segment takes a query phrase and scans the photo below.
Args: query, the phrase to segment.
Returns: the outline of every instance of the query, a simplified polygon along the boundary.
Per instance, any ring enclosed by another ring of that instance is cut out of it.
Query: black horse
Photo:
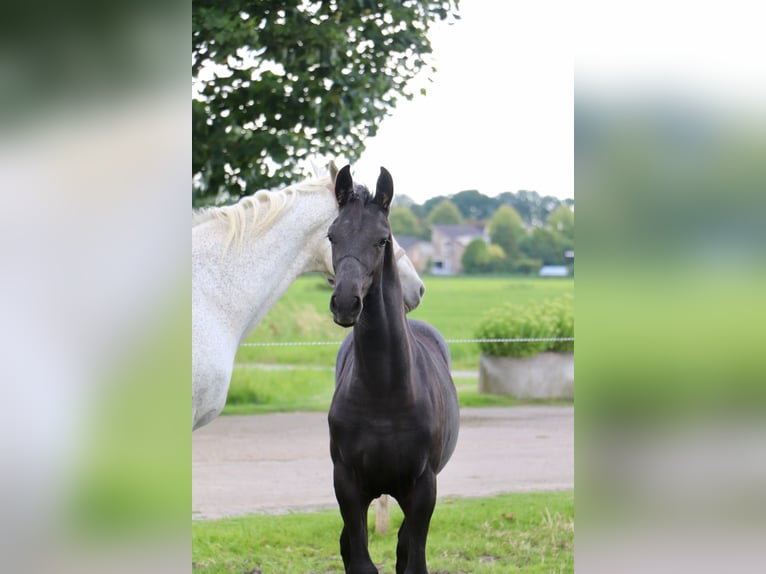
[[[449,349],[440,334],[426,323],[406,318],[387,214],[393,197],[393,181],[388,171],[381,167],[374,198],[366,188],[354,184],[348,165],[338,173],[335,190],[340,210],[328,233],[335,273],[335,286],[330,305],[336,324],[354,328],[341,346],[336,362],[336,387],[329,413],[330,447],[334,470],[334,488],[344,522],[339,545],[347,574],[378,573],[368,553],[367,511],[372,500],[384,493],[396,497],[405,517],[398,534],[396,574],[426,574],[425,547],[430,521],[436,502],[436,476],[452,455],[458,437],[459,411],[455,387],[451,377]]]

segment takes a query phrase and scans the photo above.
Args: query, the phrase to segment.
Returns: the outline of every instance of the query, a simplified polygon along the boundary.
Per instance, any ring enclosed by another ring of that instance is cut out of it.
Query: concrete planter
[[[509,395],[521,398],[551,398],[574,399],[574,353],[561,353],[545,352],[529,357],[500,357],[480,354],[479,391],[487,393]]]

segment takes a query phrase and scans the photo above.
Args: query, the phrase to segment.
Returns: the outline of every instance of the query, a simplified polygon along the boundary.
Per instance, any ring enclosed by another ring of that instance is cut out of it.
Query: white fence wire
[[[553,337],[548,338],[496,338],[474,339],[444,339],[449,344],[488,343],[516,343],[539,342],[573,342],[575,337],[565,337],[561,338]],[[340,345],[342,340],[336,341],[303,341],[281,342],[256,342],[244,343],[240,346],[261,347],[278,347],[301,346],[311,346]]]

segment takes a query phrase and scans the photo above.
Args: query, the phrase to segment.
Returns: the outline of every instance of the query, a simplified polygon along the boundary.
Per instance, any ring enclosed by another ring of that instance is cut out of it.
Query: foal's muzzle
[[[353,295],[339,296],[334,294],[331,298],[330,307],[335,323],[344,327],[350,327],[354,325],[358,319],[362,309],[362,299],[357,295]]]
[[[330,307],[335,323],[344,327],[351,327],[356,323],[362,311],[364,294],[369,286],[369,280],[361,263],[355,257],[348,257],[341,260],[337,263],[334,290],[330,302]]]

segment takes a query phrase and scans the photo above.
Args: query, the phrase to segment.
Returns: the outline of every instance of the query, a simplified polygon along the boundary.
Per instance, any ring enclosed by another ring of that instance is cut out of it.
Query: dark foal
[[[382,167],[373,198],[365,187],[354,185],[348,165],[338,173],[335,191],[341,211],[329,231],[336,284],[330,305],[336,324],[354,328],[341,346],[336,362],[336,388],[329,414],[331,456],[334,466],[334,488],[344,522],[339,544],[346,574],[378,573],[368,553],[367,511],[372,499],[386,493],[396,498],[406,517],[398,534],[396,574],[427,574],[425,552],[428,530],[436,499],[436,476],[452,455],[458,438],[459,412],[455,388],[451,377],[449,349],[440,334],[428,324],[406,318],[387,214],[394,194],[391,175]]]

